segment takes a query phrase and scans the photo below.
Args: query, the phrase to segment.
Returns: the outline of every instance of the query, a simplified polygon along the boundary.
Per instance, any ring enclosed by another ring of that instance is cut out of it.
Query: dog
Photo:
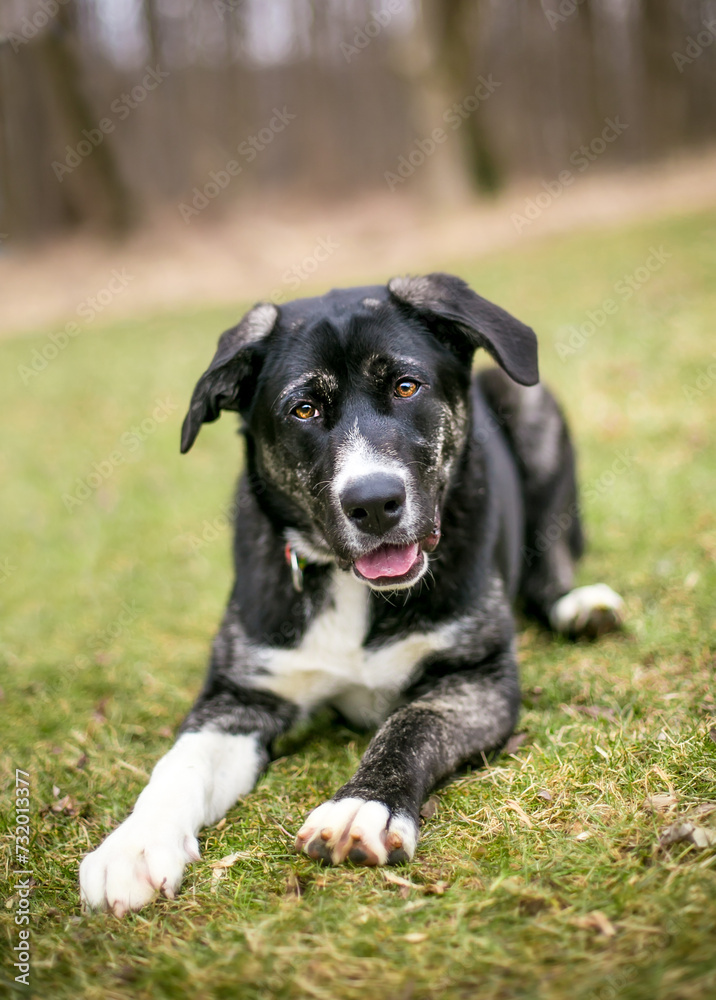
[[[513,604],[564,636],[594,635],[621,625],[623,600],[606,584],[573,588],[574,567],[583,550],[573,447],[561,408],[539,381],[536,337],[533,330],[482,297],[456,276],[395,277],[387,285],[344,289],[282,305],[258,304],[220,338],[216,355],[196,385],[182,430],[181,452],[190,450],[201,428],[227,410],[240,414],[246,446],[245,470],[238,486],[234,547],[235,583],[215,641],[205,685],[170,751],[158,762],[131,815],[80,865],[81,898],[86,909],[108,909],[118,915],[141,908],[159,892],[174,899],[187,864],[199,859],[197,835],[250,791],[270,759],[272,742],[320,705],[330,705],[353,725],[378,728],[356,772],[330,799],[314,808],[297,834],[296,849],[329,864],[394,865],[414,857],[421,805],[430,790],[466,764],[480,765],[500,751],[514,730],[520,704]],[[484,349],[498,365],[473,375],[475,350]]]

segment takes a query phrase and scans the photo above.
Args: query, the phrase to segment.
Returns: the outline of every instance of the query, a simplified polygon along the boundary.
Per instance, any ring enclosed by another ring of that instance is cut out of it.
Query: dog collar
[[[295,549],[294,550],[288,542],[285,547],[285,558],[291,570],[292,582],[295,591],[300,594],[303,590],[303,572],[307,564],[307,560],[303,557],[298,555]]]

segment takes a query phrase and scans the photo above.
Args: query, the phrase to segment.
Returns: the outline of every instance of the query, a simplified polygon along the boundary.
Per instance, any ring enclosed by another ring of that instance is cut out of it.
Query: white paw
[[[413,857],[418,837],[417,825],[407,813],[391,813],[387,806],[379,802],[353,798],[346,798],[338,801],[330,800],[313,810],[296,837],[296,851],[303,851],[316,860],[322,860],[330,864],[339,864],[347,859],[355,863],[370,866],[400,863]]]
[[[574,589],[555,602],[550,612],[550,624],[555,631],[565,634],[578,636],[583,635],[596,636],[619,628],[622,624],[624,603],[622,597],[603,582]]]
[[[84,909],[109,909],[118,917],[131,910],[140,910],[159,891],[172,900],[180,886],[185,865],[200,858],[197,839],[190,833],[171,828],[156,821],[152,823],[132,816],[108,836],[98,849],[83,859],[79,872],[81,896]]]

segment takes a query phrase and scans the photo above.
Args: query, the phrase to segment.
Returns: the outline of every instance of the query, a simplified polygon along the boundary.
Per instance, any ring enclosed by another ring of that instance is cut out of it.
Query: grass
[[[202,836],[203,860],[188,870],[181,896],[124,919],[81,915],[77,893],[77,861],[123,819],[198,689],[230,583],[229,534],[221,520],[241,457],[230,417],[206,429],[189,457],[178,456],[179,426],[193,383],[212,353],[216,334],[238,316],[241,307],[84,327],[41,373],[21,379],[17,369],[47,344],[48,330],[0,344],[0,390],[8,415],[1,460],[0,571],[3,605],[0,779],[11,796],[15,767],[31,772],[32,984],[46,998],[373,998],[531,998],[688,1000],[716,995],[716,849],[659,848],[660,829],[682,817],[716,827],[716,724],[714,622],[716,361],[712,329],[716,305],[716,212],[651,222],[617,232],[562,236],[478,261],[435,260],[534,325],[540,335],[543,374],[563,399],[579,444],[590,547],[579,580],[606,580],[626,597],[628,630],[596,644],[568,644],[527,623],[521,635],[525,741],[486,770],[465,774],[437,793],[414,861],[398,870],[326,869],[291,852],[291,837],[307,812],[350,776],[369,738],[321,718],[290,741],[253,794]],[[611,297],[617,308],[574,352],[562,357],[570,332]],[[647,262],[654,246],[671,255],[627,298],[614,287]],[[2,944],[18,941],[11,914],[18,901],[12,878],[4,892]],[[111,470],[81,503],[67,502],[97,462]],[[242,856],[217,880],[209,863],[235,851]],[[15,995],[10,962],[3,958],[0,995]],[[0,819],[10,867],[12,813],[4,808]],[[655,813],[644,806],[651,795],[671,795]],[[164,400],[163,420],[151,415]]]

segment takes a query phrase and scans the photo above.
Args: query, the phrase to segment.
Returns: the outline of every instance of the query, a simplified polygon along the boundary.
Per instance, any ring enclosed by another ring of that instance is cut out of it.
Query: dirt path
[[[106,319],[192,305],[255,301],[280,295],[287,299],[344,283],[385,280],[389,275],[446,266],[463,256],[474,256],[571,229],[615,226],[629,220],[716,205],[716,153],[613,174],[577,175],[572,185],[550,195],[538,181],[510,190],[497,199],[437,213],[400,194],[386,194],[335,205],[308,206],[274,199],[240,209],[228,206],[222,219],[220,195],[207,211],[185,223],[176,211],[161,217],[122,244],[110,244],[85,236],[14,251],[11,238],[0,244],[0,330],[6,335],[65,323],[96,309]],[[526,218],[527,199],[532,201],[532,221]]]

